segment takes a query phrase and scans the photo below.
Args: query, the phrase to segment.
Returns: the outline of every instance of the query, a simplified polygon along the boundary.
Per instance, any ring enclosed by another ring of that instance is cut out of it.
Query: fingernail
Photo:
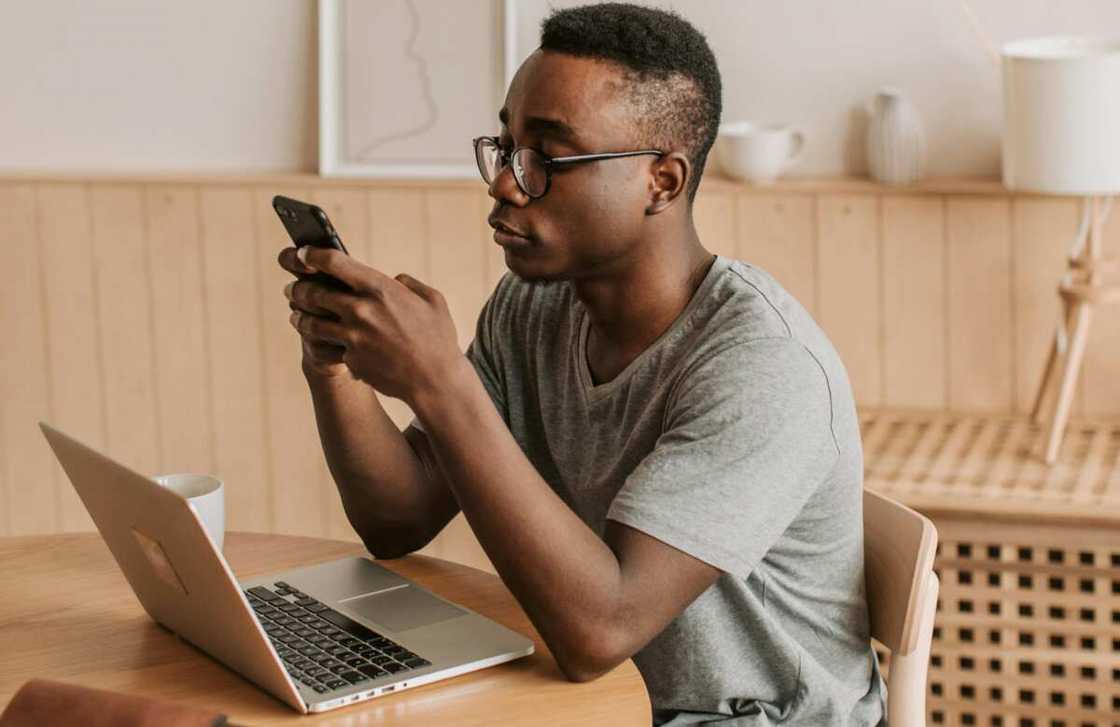
[[[289,317],[289,321],[292,326],[297,326],[297,324],[299,313],[298,311],[293,311]]]
[[[297,257],[304,266],[312,270],[312,267],[307,262],[306,257],[307,259],[308,250],[306,246],[302,246],[297,249]]]
[[[290,300],[292,299],[292,292],[296,281],[293,280],[286,284],[284,288],[284,296]]]

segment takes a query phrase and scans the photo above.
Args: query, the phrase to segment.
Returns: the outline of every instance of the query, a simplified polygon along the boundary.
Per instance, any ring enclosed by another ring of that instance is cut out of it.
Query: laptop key
[[[333,689],[350,686],[350,683],[344,680],[340,679],[333,679],[325,683],[328,687]]]
[[[298,605],[305,607],[311,605],[321,605],[321,603],[314,598],[306,597],[302,597],[304,598],[299,598],[294,602]]]
[[[248,589],[248,593],[252,594],[265,601],[272,602],[284,600],[281,597],[263,586],[258,586]]]
[[[419,668],[432,665],[430,662],[422,658],[413,656],[415,657],[408,659],[404,661],[405,665],[411,668]]]
[[[317,684],[311,687],[318,693],[325,693],[330,690],[327,686],[321,684]]]
[[[329,653],[336,657],[345,657],[350,655],[351,653],[349,650],[340,646],[337,646],[324,649]]]
[[[389,672],[375,665],[357,666],[358,671],[374,679],[387,675]]]
[[[369,680],[369,677],[357,671],[350,671],[340,674],[339,676],[345,679],[352,684],[360,683]]]
[[[395,662],[391,662],[382,666],[383,668],[391,673],[396,673],[407,670],[410,668],[400,663]]]
[[[352,670],[352,667],[343,664],[335,667],[330,667],[329,671],[335,674],[340,675],[344,673]]]
[[[356,655],[355,657],[345,658],[344,661],[347,664],[353,667],[364,665],[370,662],[365,659]]]

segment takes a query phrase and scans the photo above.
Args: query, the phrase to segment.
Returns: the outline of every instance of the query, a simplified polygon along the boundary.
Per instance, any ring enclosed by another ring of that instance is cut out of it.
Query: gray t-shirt
[[[628,525],[724,571],[718,580],[634,657],[651,696],[655,724],[790,725],[876,725],[885,720],[886,689],[870,646],[862,554],[862,451],[854,403],[846,372],[833,347],[805,309],[763,269],[718,255],[688,305],[668,330],[611,381],[594,386],[586,360],[587,313],[567,283],[530,284],[507,272],[484,307],[467,354],[521,449],[546,481],[601,538],[606,518]]]

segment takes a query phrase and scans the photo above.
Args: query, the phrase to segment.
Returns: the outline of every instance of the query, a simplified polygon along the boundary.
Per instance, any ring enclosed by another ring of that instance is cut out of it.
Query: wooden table
[[[0,538],[0,712],[23,682],[37,676],[94,687],[205,706],[223,711],[236,723],[267,724],[294,722],[333,726],[378,724],[451,725],[650,725],[652,720],[647,692],[635,666],[630,660],[596,681],[579,684],[566,681],[542,640],[508,590],[496,576],[450,562],[418,555],[379,563],[534,640],[536,654],[500,666],[317,715],[301,715],[161,627],[147,617],[99,534],[81,534]],[[225,555],[239,579],[365,552],[360,544],[301,537],[230,532],[225,537]]]

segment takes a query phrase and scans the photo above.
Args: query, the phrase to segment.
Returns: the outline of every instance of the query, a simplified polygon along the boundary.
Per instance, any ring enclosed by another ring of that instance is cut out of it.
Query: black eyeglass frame
[[[500,162],[505,152],[501,149],[499,136],[479,136],[472,140],[477,165],[484,182],[491,185],[494,180],[487,180],[479,150],[482,143],[488,141],[493,144],[499,155],[499,166],[495,174],[495,179],[504,168],[512,163],[514,158],[520,151],[527,150],[539,156],[544,167],[546,180],[544,190],[538,195],[530,194],[517,173],[517,166],[513,171],[515,180],[520,190],[532,199],[538,199],[546,195],[551,186],[552,167],[556,166],[643,155],[663,156],[666,152],[654,149],[619,152],[607,152],[556,157],[550,157],[539,150],[528,146],[517,147],[505,156],[505,163]]]

